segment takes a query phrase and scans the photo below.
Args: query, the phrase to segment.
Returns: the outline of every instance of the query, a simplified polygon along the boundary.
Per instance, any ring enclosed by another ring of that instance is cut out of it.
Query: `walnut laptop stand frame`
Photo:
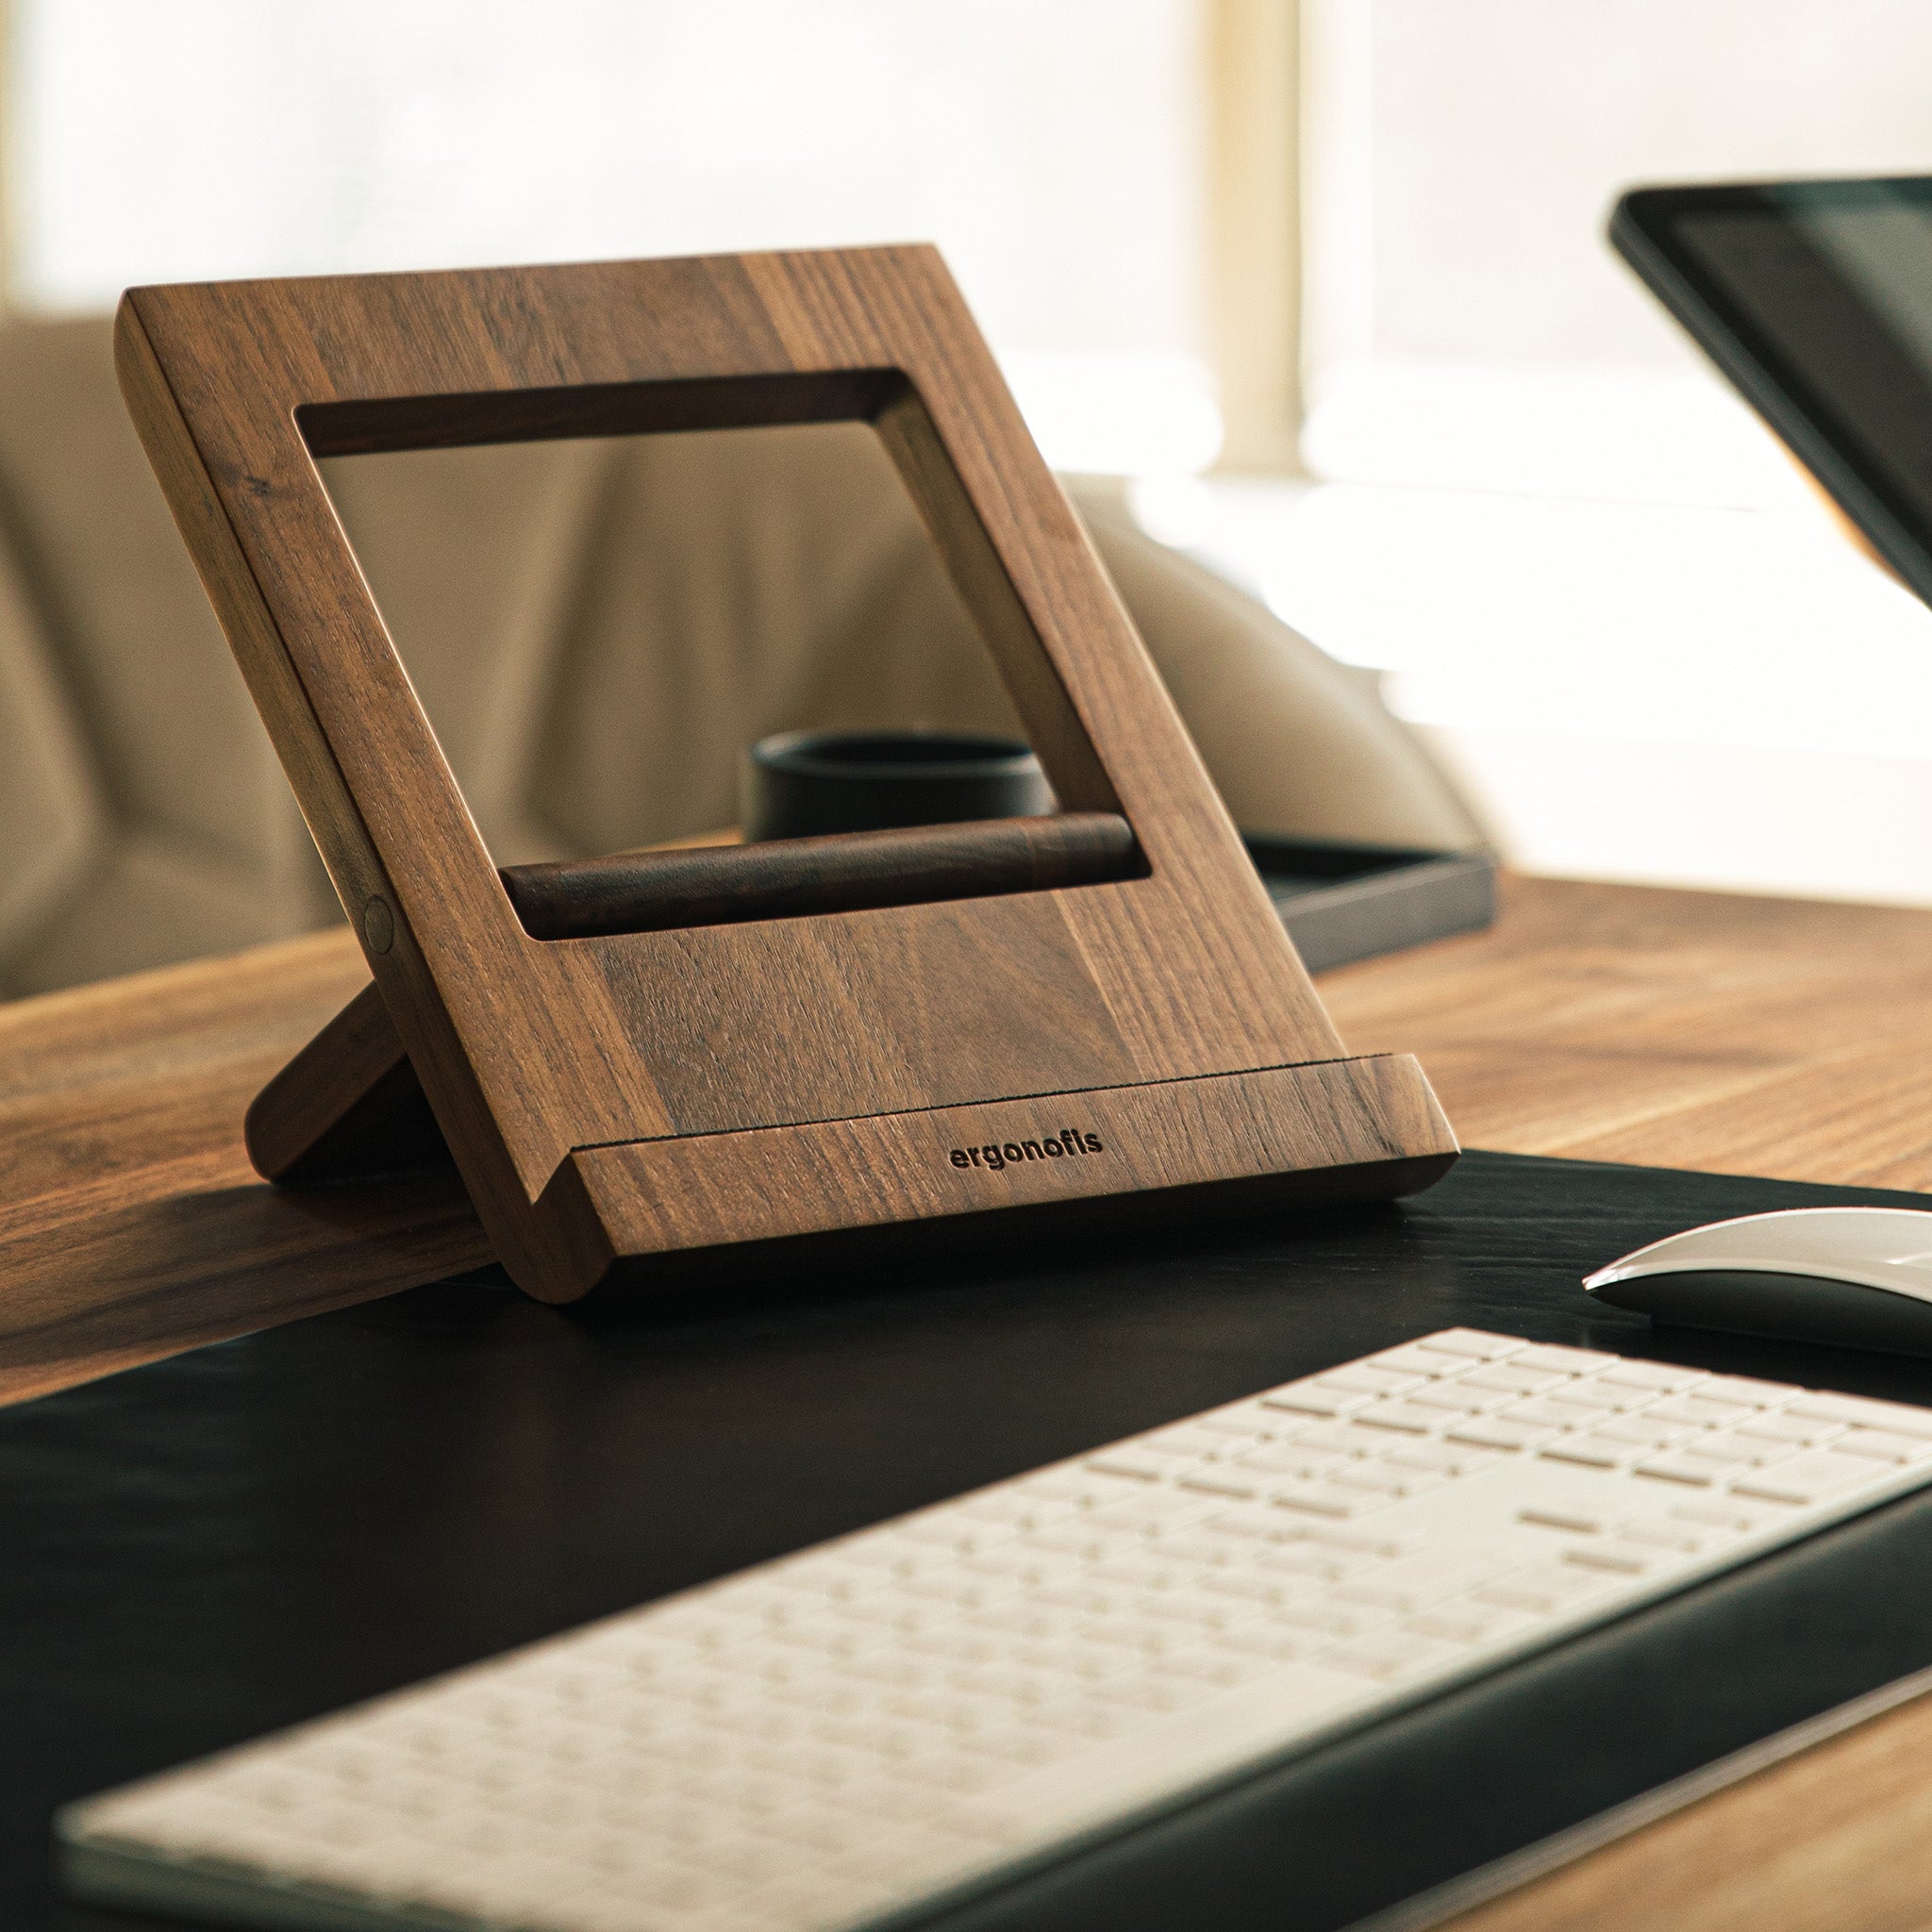
[[[900,248],[134,289],[120,306],[116,356],[127,404],[371,966],[375,982],[268,1087],[250,1112],[250,1153],[272,1180],[340,1179],[403,1164],[445,1141],[503,1264],[530,1293],[564,1302],[612,1277],[652,1280],[824,1235],[953,1230],[992,1211],[1187,1210],[1231,1197],[1388,1197],[1423,1188],[1455,1159],[1456,1143],[1413,1058],[1347,1058],[1091,546],[1034,446],[946,269],[930,248]],[[440,446],[853,419],[871,423],[896,465],[991,651],[1067,818],[984,829],[991,871],[954,863],[980,834],[954,827],[947,870],[864,841],[774,864],[774,846],[715,855],[689,923],[670,923],[649,860],[593,861],[620,916],[538,938],[490,858],[384,626],[318,472],[318,457]],[[819,879],[865,875],[863,900],[812,894]]]

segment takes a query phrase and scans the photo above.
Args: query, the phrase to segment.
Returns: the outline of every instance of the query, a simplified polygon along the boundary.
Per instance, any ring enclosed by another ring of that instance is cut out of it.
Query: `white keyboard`
[[[267,1926],[556,1932],[817,1932],[872,1925],[1008,1876],[1259,1762],[1297,1751],[1932,1479],[1932,1412],[1458,1329],[1443,1332],[801,1553],[75,1807],[60,1818],[68,1888],[88,1898]]]

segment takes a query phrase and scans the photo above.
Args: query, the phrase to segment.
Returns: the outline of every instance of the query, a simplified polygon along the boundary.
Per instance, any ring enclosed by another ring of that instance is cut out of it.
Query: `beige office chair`
[[[345,458],[327,465],[329,484],[391,628],[498,861],[605,852],[699,833],[732,822],[738,750],[772,729],[848,724],[1012,727],[1005,696],[874,438],[860,425]],[[106,322],[0,328],[0,993],[17,995],[302,932],[341,916],[298,814],[132,432],[113,380]],[[1150,541],[1105,497],[1081,498],[1093,536],[1237,820],[1250,829],[1441,847],[1477,843],[1479,829],[1451,787],[1366,686],[1223,581]]]

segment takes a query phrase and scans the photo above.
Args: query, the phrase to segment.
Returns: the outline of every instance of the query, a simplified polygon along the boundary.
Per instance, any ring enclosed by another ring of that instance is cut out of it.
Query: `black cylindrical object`
[[[746,752],[741,771],[741,822],[747,841],[1002,818],[1044,816],[1056,810],[1054,794],[1036,756],[1022,741],[988,734],[902,730],[786,732],[763,739]]]
[[[641,852],[508,868],[499,874],[526,931],[538,939],[558,940],[848,911],[1094,884],[1145,874],[1128,822],[1116,813],[1072,813],[813,836],[744,844]]]

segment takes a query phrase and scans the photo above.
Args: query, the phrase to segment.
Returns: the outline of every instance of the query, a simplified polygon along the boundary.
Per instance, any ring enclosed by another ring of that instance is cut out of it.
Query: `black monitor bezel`
[[[1676,230],[1683,218],[1727,211],[1786,215],[1795,210],[1840,208],[1904,199],[1932,208],[1932,175],[1641,187],[1621,195],[1608,221],[1608,238],[1615,248],[1890,566],[1926,603],[1932,603],[1932,521],[1890,482],[1878,464],[1862,458],[1863,434],[1825,397],[1808,373],[1774,346],[1752,311],[1705,270]]]

